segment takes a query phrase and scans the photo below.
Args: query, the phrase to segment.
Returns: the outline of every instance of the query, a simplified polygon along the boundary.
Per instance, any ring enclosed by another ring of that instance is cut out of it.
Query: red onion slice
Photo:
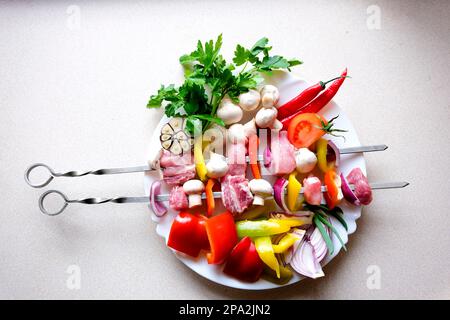
[[[339,149],[333,141],[329,140],[328,142],[327,149],[327,162],[334,162],[335,167],[338,168],[340,164],[340,154]]]
[[[274,194],[274,198],[278,206],[282,208],[284,211],[289,212],[289,210],[286,205],[284,200],[285,196],[285,190],[288,183],[288,180],[287,180],[283,178],[278,178],[275,182],[274,187],[273,185]]]
[[[322,268],[315,254],[313,245],[308,241],[303,241],[298,248],[294,254],[290,263],[291,267],[298,273],[307,277],[315,279],[324,276]]]
[[[310,242],[314,249],[314,251],[317,261],[320,262],[324,259],[327,253],[327,247],[326,243],[321,234],[318,228],[315,228],[310,237]]]
[[[161,217],[165,215],[167,213],[167,209],[165,205],[161,202],[160,201],[156,201],[156,196],[160,194],[161,192],[161,180],[157,180],[152,183],[150,190],[150,194],[149,198],[151,207],[154,213],[157,217]]]
[[[267,146],[264,151],[263,156],[263,161],[264,165],[266,168],[270,167],[272,159],[271,151],[269,147],[270,146]]]
[[[361,205],[360,201],[353,191],[352,190],[348,181],[342,172],[340,175],[341,181],[341,188],[344,198],[349,202],[354,205],[359,206]]]

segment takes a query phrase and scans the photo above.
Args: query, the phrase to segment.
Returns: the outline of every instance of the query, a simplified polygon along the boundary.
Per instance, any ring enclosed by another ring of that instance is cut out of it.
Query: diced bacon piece
[[[233,176],[240,175],[245,175],[247,166],[246,157],[246,148],[245,143],[238,143],[234,144],[227,144],[227,153],[229,169],[228,174]]]
[[[272,155],[271,164],[269,170],[273,175],[279,175],[277,176],[288,174],[295,170],[296,164],[294,153],[294,148],[292,144],[288,141],[287,135],[287,131],[280,131],[278,137],[273,135],[271,142],[271,157]]]
[[[195,166],[193,163],[192,154],[188,153],[183,154],[182,156],[173,154],[168,151],[164,150],[161,155],[160,164],[163,169],[163,179],[168,185],[173,186],[180,185],[189,180],[195,177],[196,172],[195,170]]]
[[[248,184],[248,180],[242,175],[228,175],[223,178],[221,182],[222,196],[222,200],[224,207],[234,215],[241,213],[250,206],[253,200],[253,196],[249,188]]]
[[[354,193],[359,200],[362,205],[368,205],[372,200],[372,191],[367,178],[364,175],[360,168],[354,168],[346,177],[349,183],[354,185]]]
[[[180,211],[188,208],[188,198],[185,192],[184,191],[182,186],[176,186],[170,191],[169,200],[169,207],[176,211]]]
[[[312,205],[320,205],[322,198],[321,186],[321,182],[317,177],[313,176],[309,176],[303,180],[304,193],[304,197],[306,202]]]

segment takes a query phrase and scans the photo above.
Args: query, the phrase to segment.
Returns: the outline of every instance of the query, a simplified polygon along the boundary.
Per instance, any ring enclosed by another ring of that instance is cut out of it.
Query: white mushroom
[[[283,124],[277,119],[275,119],[273,123],[269,126],[269,128],[276,131],[280,131],[283,127]]]
[[[190,208],[202,205],[201,196],[204,189],[204,185],[202,181],[194,179],[188,181],[183,184],[183,188],[184,192],[188,195],[189,208]]]
[[[228,164],[226,158],[222,155],[212,152],[210,154],[210,158],[206,165],[207,173],[208,176],[212,178],[219,178],[225,176],[225,175],[228,171]]]
[[[267,181],[263,179],[254,179],[249,182],[249,187],[254,196],[253,205],[257,205],[260,206],[264,205],[264,199],[272,195],[273,192],[273,188],[271,184]]]
[[[221,102],[218,108],[217,112],[217,116],[224,121],[225,124],[228,125],[239,122],[242,118],[243,114],[243,110],[237,105],[232,102],[229,98],[224,98]]]
[[[277,103],[279,99],[280,94],[278,88],[272,85],[266,85],[260,90],[261,96],[261,105],[265,108],[269,108],[274,107]]]
[[[273,108],[263,108],[258,111],[255,117],[255,120],[258,127],[263,128],[267,128],[271,126],[274,122],[277,116],[278,112],[276,108],[272,107]]]
[[[248,92],[240,94],[239,97],[239,106],[245,111],[250,111],[254,110],[259,106],[260,100],[260,94],[258,91],[254,90],[249,90]]]
[[[317,161],[317,158],[315,154],[307,148],[301,148],[295,152],[295,154],[296,168],[299,173],[307,173],[313,170],[316,165]]]
[[[242,124],[233,124],[228,128],[227,133],[227,137],[230,143],[234,144],[241,143],[245,143],[246,139],[246,137],[244,127]]]
[[[253,119],[249,121],[243,125],[244,129],[244,132],[247,139],[251,136],[253,135],[257,135],[257,131],[255,119],[253,117]]]

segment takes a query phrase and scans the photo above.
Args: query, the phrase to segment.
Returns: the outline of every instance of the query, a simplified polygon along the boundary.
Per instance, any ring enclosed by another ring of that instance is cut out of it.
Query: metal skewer
[[[64,193],[56,190],[49,190],[42,194],[39,199],[39,207],[42,213],[51,216],[55,216],[61,214],[70,203],[91,204],[101,204],[110,202],[122,204],[125,203],[146,203],[150,202],[150,198],[148,196],[130,197],[126,197],[104,198],[98,197],[78,199],[68,199]],[[60,196],[64,202],[61,208],[57,211],[51,212],[46,209],[44,203],[46,197],[51,194],[56,194]],[[380,189],[404,188],[410,184],[407,182],[376,182],[369,184],[373,190]],[[156,196],[156,201],[169,201],[169,194],[161,194]],[[214,198],[221,198],[223,192],[213,192]],[[322,186],[321,191],[326,193],[327,189],[326,186]],[[302,188],[298,194],[304,194],[304,188]],[[202,195],[202,199],[206,198],[205,192]],[[352,184],[350,189],[354,189]]]
[[[156,169],[149,165],[130,167],[101,169],[86,171],[71,171],[60,173],[55,172],[54,170],[47,165],[42,163],[35,163],[26,169],[24,177],[28,185],[35,188],[41,188],[47,186],[55,177],[80,177],[88,175],[104,175],[115,174],[132,173],[152,171]],[[363,146],[343,148],[339,150],[341,154],[364,153],[369,152],[383,151],[389,148],[385,145],[373,145],[369,146]],[[31,182],[30,177],[31,172],[38,167],[43,167],[48,171],[49,177],[43,183],[35,183]],[[263,155],[258,155],[258,161],[263,161]],[[249,162],[248,156],[245,161]]]

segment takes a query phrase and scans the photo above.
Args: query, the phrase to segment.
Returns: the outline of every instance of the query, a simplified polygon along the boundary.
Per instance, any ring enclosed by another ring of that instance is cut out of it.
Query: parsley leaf
[[[163,84],[156,94],[151,96],[147,105],[148,109],[164,106],[167,117],[180,116],[186,118],[186,128],[191,133],[201,127],[204,131],[212,121],[224,127],[224,122],[215,115],[221,100],[228,95],[234,102],[238,102],[239,95],[257,87],[263,80],[261,73],[279,69],[286,69],[290,72],[290,67],[301,64],[301,61],[294,59],[289,60],[279,55],[270,56],[269,54],[272,49],[266,37],[261,38],[249,49],[238,44],[234,52],[233,63],[228,64],[220,52],[223,42],[221,33],[215,41],[211,40],[204,42],[198,41],[195,50],[188,54],[182,55],[179,60],[185,70],[185,82],[178,88],[172,84],[166,87]],[[235,69],[242,66],[239,71]]]

